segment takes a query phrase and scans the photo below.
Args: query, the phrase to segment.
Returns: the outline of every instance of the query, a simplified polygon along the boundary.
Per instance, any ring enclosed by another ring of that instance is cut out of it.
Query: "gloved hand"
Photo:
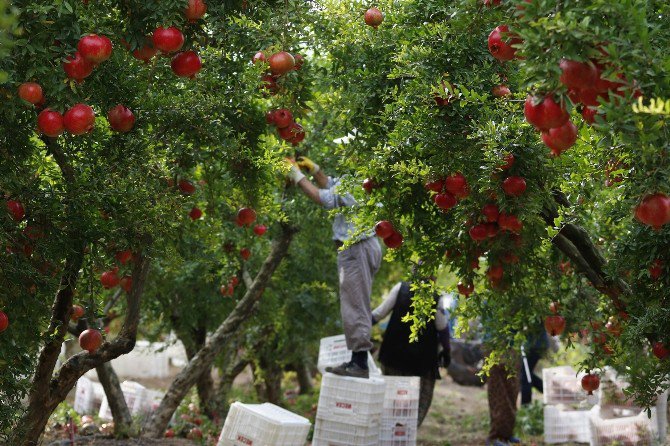
[[[285,158],[284,162],[285,162],[287,166],[290,170],[288,171],[287,176],[296,186],[305,176],[300,170],[296,162],[289,158]]]
[[[320,171],[320,166],[314,162],[310,158],[303,156],[297,157],[297,163],[300,168],[305,169],[310,175],[314,175]]]
[[[438,358],[438,362],[439,366],[444,368],[448,368],[451,362],[451,360],[450,349],[443,349],[440,353],[440,354]]]

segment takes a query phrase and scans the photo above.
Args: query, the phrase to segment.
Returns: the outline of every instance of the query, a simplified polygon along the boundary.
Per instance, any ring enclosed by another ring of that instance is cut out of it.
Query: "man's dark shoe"
[[[358,365],[352,362],[345,362],[338,366],[332,367],[326,367],[326,372],[332,373],[341,376],[346,376],[351,377],[369,379],[369,369],[363,369]]]

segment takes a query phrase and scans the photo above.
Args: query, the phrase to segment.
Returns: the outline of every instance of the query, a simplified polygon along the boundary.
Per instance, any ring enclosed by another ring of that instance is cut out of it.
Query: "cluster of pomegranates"
[[[279,137],[295,146],[296,145],[303,141],[306,135],[302,126],[294,121],[292,112],[285,108],[270,111],[266,113],[266,123],[276,126]]]
[[[193,195],[196,191],[196,186],[190,181],[186,179],[181,179],[176,183],[179,189],[183,195]],[[193,206],[189,213],[189,218],[194,221],[200,219],[203,215],[202,211],[198,206]],[[172,180],[169,180],[169,183],[172,187],[173,183]]]
[[[108,37],[95,34],[91,34],[81,38],[77,46],[77,50],[74,54],[67,57],[62,65],[67,77],[80,83],[91,74],[98,65],[111,57],[113,47],[111,41]]]
[[[112,289],[119,286],[126,292],[129,293],[132,288],[132,278],[130,275],[126,274],[119,278],[119,266],[114,266],[113,268],[102,273],[100,277],[100,281],[104,289]],[[116,253],[115,257],[118,263],[124,266],[133,261],[133,255],[131,250],[124,250]]]
[[[291,54],[285,51],[280,51],[267,57],[263,51],[258,51],[252,58],[252,64],[267,64],[269,73],[268,71],[261,77],[262,87],[265,91],[271,94],[276,94],[279,90],[279,86],[277,82],[281,77],[292,71],[299,71],[304,63],[304,58],[299,54]]]
[[[377,222],[374,228],[376,235],[380,237],[388,248],[395,249],[399,248],[403,243],[404,239],[402,235],[398,232],[390,221],[386,220],[381,221]]]

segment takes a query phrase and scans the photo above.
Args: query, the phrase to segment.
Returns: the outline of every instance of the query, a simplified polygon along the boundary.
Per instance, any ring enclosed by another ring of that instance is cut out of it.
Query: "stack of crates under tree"
[[[581,386],[581,380],[585,373],[578,373],[570,365],[543,369],[544,429],[544,443],[551,444],[572,442],[576,443],[590,443],[590,428],[589,421],[592,407],[597,401],[597,396],[588,396]]]
[[[379,440],[379,446],[416,446],[418,416],[420,392],[420,377],[392,376],[384,376],[386,386]]]
[[[218,442],[216,446],[304,446],[311,427],[309,420],[270,403],[258,404],[244,404],[236,401],[231,406]]]
[[[375,446],[379,445],[380,427],[386,389],[384,379],[380,376],[372,376],[368,379],[338,376],[327,372],[322,380],[315,425],[312,446]]]
[[[600,396],[600,403],[592,409],[590,420],[591,436],[590,446],[608,446],[614,443],[629,446],[651,446],[665,443],[667,432],[667,414],[668,390],[658,396],[655,406],[650,408],[649,415],[645,409],[635,406],[634,401],[626,395],[625,390],[629,385],[625,378],[617,375],[613,369],[607,368],[601,377]]]
[[[325,368],[331,366],[337,366],[351,359],[352,352],[348,349],[346,343],[344,334],[321,339],[317,367],[321,374],[325,374]],[[370,375],[381,375],[381,371],[375,362],[370,353],[368,353],[368,363]]]
[[[147,389],[139,383],[132,381],[123,381],[120,386],[130,413],[133,416],[142,414],[144,409],[146,406],[146,395]],[[98,415],[101,420],[112,420],[113,418],[110,406],[105,395]]]
[[[85,376],[81,376],[77,382],[75,394],[74,409],[79,415],[93,415],[98,413],[105,398],[105,393],[102,384],[91,380]]]

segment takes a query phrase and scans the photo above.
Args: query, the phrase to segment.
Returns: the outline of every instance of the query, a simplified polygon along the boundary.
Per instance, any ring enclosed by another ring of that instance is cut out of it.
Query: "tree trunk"
[[[273,243],[271,251],[261,267],[252,284],[233,310],[212,335],[203,348],[198,352],[184,369],[177,375],[160,404],[146,423],[144,433],[147,437],[160,438],[165,430],[170,419],[180,403],[205,369],[211,366],[216,357],[243,322],[251,315],[256,304],[261,297],[264,289],[281,261],[286,255],[296,229],[282,223],[282,233]]]
[[[26,411],[17,424],[10,444],[17,446],[36,446],[51,414],[66,397],[77,381],[84,373],[134,349],[139,316],[140,302],[149,268],[149,260],[142,254],[138,256],[133,271],[133,283],[131,292],[126,295],[127,311],[123,326],[118,336],[112,342],[104,342],[100,348],[93,353],[84,352],[74,355],[65,362],[57,374],[53,377],[53,372],[68,325],[72,306],[72,297],[83,259],[83,248],[67,258],[65,271],[61,280],[61,285],[54,302],[51,322],[48,333],[47,341],[40,354],[29,397],[29,402]]]
[[[301,361],[295,365],[297,375],[297,379],[299,384],[299,392],[301,395],[310,394],[313,392],[314,388],[312,377],[309,367],[305,361]]]
[[[132,431],[133,420],[120,385],[119,379],[110,362],[106,362],[96,367],[96,372],[105,392],[113,418],[115,435],[118,438],[122,437],[126,438],[130,435],[135,435],[138,433]]]
[[[215,419],[225,419],[228,413],[230,406],[228,402],[228,398],[234,382],[237,376],[243,372],[245,368],[249,365],[249,361],[245,358],[236,358],[236,351],[233,351],[233,355],[230,355],[230,360],[225,362],[228,364],[222,374],[213,404],[215,408]]]
[[[281,405],[282,397],[281,387],[283,375],[283,368],[276,363],[275,361],[262,359],[261,363],[263,368],[263,375],[265,387],[265,399],[266,401],[276,405]]]
[[[214,392],[214,384],[212,376],[212,364],[204,369],[201,375],[197,378],[196,386],[199,398],[200,406],[201,411],[210,419],[214,419],[214,408],[212,404],[212,399]],[[190,339],[182,339],[186,352],[187,358],[190,362],[205,344],[207,333],[205,326],[201,326],[196,329],[192,330],[185,329],[189,333],[182,336]]]

